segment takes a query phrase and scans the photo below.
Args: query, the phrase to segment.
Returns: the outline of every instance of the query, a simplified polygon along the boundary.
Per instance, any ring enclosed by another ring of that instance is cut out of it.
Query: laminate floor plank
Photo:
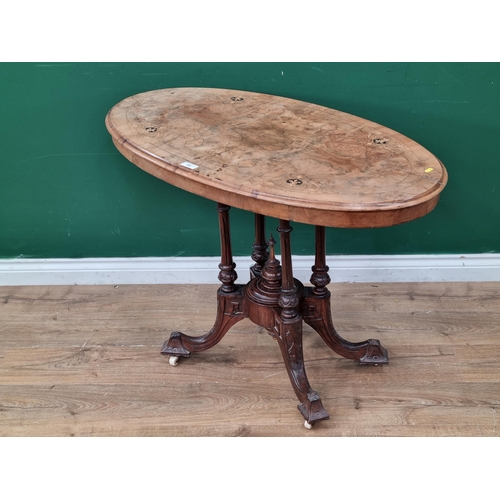
[[[390,365],[374,367],[360,366],[333,353],[310,327],[304,326],[304,354],[308,378],[332,418],[306,430],[276,341],[247,319],[236,324],[218,345],[171,368],[159,349],[172,331],[180,330],[191,335],[201,335],[212,327],[216,309],[216,285],[43,286],[0,287],[0,436],[430,436],[500,436],[500,283],[481,283],[424,283],[330,284],[334,324],[342,336],[354,342],[375,336],[389,351]]]

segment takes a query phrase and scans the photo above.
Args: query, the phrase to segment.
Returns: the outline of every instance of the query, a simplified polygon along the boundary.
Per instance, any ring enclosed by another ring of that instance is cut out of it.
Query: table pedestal
[[[232,256],[229,226],[229,206],[218,204],[221,245],[221,260],[219,278],[222,284],[217,293],[218,301],[217,315],[213,328],[205,335],[194,337],[173,331],[169,340],[164,343],[161,353],[170,356],[170,364],[175,366],[180,358],[189,357],[191,353],[207,350],[217,344],[234,324],[247,317],[258,325],[263,327],[278,341],[292,386],[300,403],[298,407],[304,418],[306,427],[311,427],[314,423],[329,418],[318,394],[311,387],[307,378],[304,364],[302,344],[302,326],[304,322],[311,326],[332,350],[344,357],[357,360],[364,365],[388,364],[387,351],[378,340],[370,339],[364,342],[352,343],[339,336],[332,323],[330,304],[330,293],[326,287],[330,281],[326,261],[325,228],[316,225],[316,240],[315,261],[311,278],[312,287],[305,287],[293,277],[290,235],[292,229],[288,221],[280,220],[279,231],[282,263],[276,259],[274,248],[275,242],[271,235],[269,242],[265,242],[264,216],[255,214],[255,240],[252,256],[255,263],[250,270],[251,280],[245,285],[235,285],[237,277]]]

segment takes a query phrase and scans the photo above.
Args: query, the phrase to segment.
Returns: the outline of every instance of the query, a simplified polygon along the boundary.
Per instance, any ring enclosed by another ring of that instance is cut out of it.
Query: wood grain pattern
[[[129,97],[112,108],[106,118],[106,125],[118,150],[133,163],[152,174],[180,188],[231,206],[282,219],[324,226],[351,227],[377,227],[398,224],[423,216],[434,208],[447,181],[447,172],[441,162],[425,148],[400,133],[364,119],[325,107],[282,97],[224,89],[176,88],[148,92]],[[186,163],[195,165],[194,170],[182,165]]]
[[[367,368],[338,356],[325,346],[320,337],[305,324],[303,342],[308,375],[332,417],[307,431],[298,412],[289,410],[297,405],[276,340],[246,319],[236,324],[216,347],[195,355],[175,368],[159,352],[167,333],[180,329],[198,336],[210,329],[215,314],[217,285],[0,287],[0,436],[485,436],[500,436],[500,284],[489,283],[394,283],[330,284],[334,324],[354,342],[375,335],[391,350],[391,365]]]

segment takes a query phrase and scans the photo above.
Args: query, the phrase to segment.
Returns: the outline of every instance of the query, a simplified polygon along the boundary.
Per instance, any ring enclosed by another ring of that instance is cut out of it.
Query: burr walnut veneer
[[[106,118],[106,125],[118,150],[134,164],[170,184],[217,202],[221,241],[220,288],[218,292],[218,310],[214,328],[198,338],[174,331],[161,352],[170,355],[171,364],[214,346],[236,322],[246,318],[263,327],[278,341],[289,376],[307,426],[329,417],[318,394],[311,388],[305,372],[302,348],[302,326],[304,321],[317,331],[329,347],[342,356],[375,365],[388,363],[387,350],[376,340],[354,343],[340,337],[333,326],[331,317],[328,267],[326,263],[325,227],[383,227],[407,222],[425,215],[434,208],[447,181],[447,173],[441,162],[422,146],[397,132],[367,120],[325,107],[287,98],[227,89],[173,88],[147,92],[126,98],[111,109]],[[237,277],[231,251],[229,217],[230,206],[255,212],[255,238],[252,255],[255,262],[250,271],[250,281],[245,285],[236,284]],[[305,286],[293,277],[290,221],[312,224],[316,227],[316,251],[310,286]],[[274,238],[265,236],[265,215],[279,219],[281,263],[276,259]]]

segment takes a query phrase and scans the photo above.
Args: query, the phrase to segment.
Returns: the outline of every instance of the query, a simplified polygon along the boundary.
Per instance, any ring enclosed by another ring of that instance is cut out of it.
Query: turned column
[[[235,282],[238,276],[235,270],[236,265],[233,261],[230,234],[229,213],[230,207],[224,204],[218,203],[217,207],[219,218],[219,224],[221,248],[221,262],[219,265],[220,272],[218,278],[222,283],[221,290],[226,293],[230,293],[234,291],[236,287]]]
[[[253,246],[252,244],[253,251],[251,257],[256,263],[250,268],[250,276],[253,278],[260,276],[264,266],[269,257],[268,246],[265,237],[265,216],[259,214],[255,214],[255,238]]]
[[[290,237],[292,229],[288,220],[280,220],[278,230],[280,234],[281,257],[282,275],[282,280],[281,293],[278,304],[282,307],[281,316],[282,320],[292,320],[298,316],[298,308],[299,300],[297,294],[297,288],[294,283],[292,264],[292,259]]]
[[[315,262],[312,268],[313,272],[310,281],[314,287],[313,290],[313,294],[319,297],[324,297],[330,294],[326,287],[330,283],[329,268],[326,264],[326,250],[325,227],[321,226],[316,226],[315,258]]]

